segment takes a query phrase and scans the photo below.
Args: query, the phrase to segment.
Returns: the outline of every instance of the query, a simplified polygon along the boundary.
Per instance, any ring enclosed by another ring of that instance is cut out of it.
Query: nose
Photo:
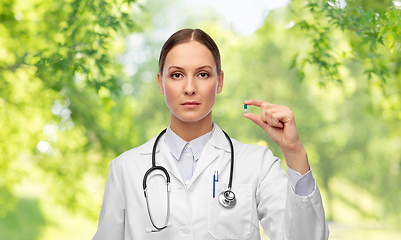
[[[190,95],[188,96],[196,94],[196,88],[194,79],[190,77],[191,78],[188,78],[185,85],[184,92],[185,95]]]

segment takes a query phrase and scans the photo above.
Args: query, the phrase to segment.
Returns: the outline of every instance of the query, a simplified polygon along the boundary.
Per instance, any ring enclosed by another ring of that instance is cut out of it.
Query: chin
[[[205,116],[203,117],[178,117],[178,119],[184,122],[192,123],[197,122],[205,118]]]
[[[211,111],[208,113],[203,115],[195,114],[176,114],[172,113],[172,115],[178,119],[183,122],[191,123],[198,122],[206,118],[211,112]]]

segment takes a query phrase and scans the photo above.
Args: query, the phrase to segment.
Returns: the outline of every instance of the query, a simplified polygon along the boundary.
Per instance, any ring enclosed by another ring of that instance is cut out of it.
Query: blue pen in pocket
[[[215,183],[218,182],[218,171],[216,171],[218,170],[214,171],[213,180],[213,198],[215,198]]]

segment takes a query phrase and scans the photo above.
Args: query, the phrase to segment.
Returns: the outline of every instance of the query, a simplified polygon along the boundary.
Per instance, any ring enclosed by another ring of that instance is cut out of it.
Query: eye
[[[198,76],[201,78],[208,78],[210,76],[209,73],[205,72],[201,72],[201,74],[200,72]]]
[[[172,75],[171,73],[171,78],[176,79],[178,79],[182,77],[182,74],[180,73],[173,73]]]

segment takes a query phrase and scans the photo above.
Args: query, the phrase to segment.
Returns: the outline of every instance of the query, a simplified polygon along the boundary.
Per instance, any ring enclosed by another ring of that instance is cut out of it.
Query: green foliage
[[[16,204],[16,206],[14,210],[7,213],[5,218],[0,218],[0,238],[3,239],[15,240],[26,239],[37,239],[41,234],[41,230],[46,223],[45,219],[39,205],[38,200],[28,199],[20,199]]]
[[[387,0],[383,1],[363,0],[345,1],[346,5],[341,7],[340,2],[335,0],[325,1],[319,1],[306,2],[302,1],[294,1],[292,5],[293,7],[293,13],[297,13],[296,19],[294,20],[308,38],[311,46],[304,56],[295,55],[294,59],[293,68],[297,69],[300,79],[303,80],[306,64],[316,66],[325,79],[343,80],[341,74],[337,71],[338,67],[344,65],[348,60],[364,62],[364,71],[370,81],[375,74],[384,84],[394,71],[390,65],[399,64],[399,54],[401,45],[401,12],[400,8],[393,5],[392,1]],[[347,49],[335,47],[336,36],[339,29],[345,32],[350,40],[350,45]]]
[[[132,142],[137,143],[137,139],[127,140],[128,136],[121,137],[121,131],[133,131],[135,121],[127,125],[124,130],[113,131],[125,122],[116,120],[121,114],[132,115],[132,105],[121,104],[118,108],[111,110],[115,97],[121,93],[120,64],[115,60],[116,55],[124,51],[124,35],[140,29],[136,23],[146,23],[144,19],[146,15],[140,5],[131,0],[59,1],[43,1],[5,0],[0,2],[0,127],[2,134],[0,138],[0,200],[2,216],[12,205],[14,195],[12,189],[27,172],[27,166],[37,167],[44,172],[54,197],[71,209],[77,209],[82,199],[86,199],[85,204],[92,198],[82,183],[89,177],[104,171],[103,165],[107,165],[110,158],[125,149]],[[94,217],[98,212],[85,206],[82,211]],[[38,150],[41,142],[43,153]],[[135,17],[142,12],[143,18]],[[110,118],[108,111],[115,114]]]

